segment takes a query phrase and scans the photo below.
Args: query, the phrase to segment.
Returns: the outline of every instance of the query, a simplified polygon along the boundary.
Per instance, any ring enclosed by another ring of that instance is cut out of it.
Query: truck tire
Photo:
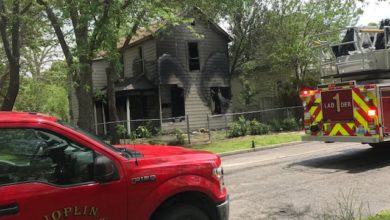
[[[188,205],[178,205],[171,207],[162,212],[156,219],[161,220],[209,220],[209,217],[200,209],[194,206]]]

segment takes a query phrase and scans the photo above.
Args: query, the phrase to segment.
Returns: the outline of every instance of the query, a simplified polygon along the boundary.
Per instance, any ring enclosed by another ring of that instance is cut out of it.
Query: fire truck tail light
[[[369,109],[367,114],[369,115],[367,116],[374,117],[376,116],[376,110],[371,109],[370,111]]]
[[[305,97],[310,96],[315,94],[315,91],[314,90],[304,89],[305,90],[301,90],[300,95],[300,96]]]

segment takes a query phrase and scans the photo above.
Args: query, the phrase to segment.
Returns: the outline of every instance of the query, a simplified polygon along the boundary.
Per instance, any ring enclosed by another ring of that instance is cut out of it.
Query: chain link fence
[[[121,121],[100,123],[95,125],[96,134],[108,140],[112,132],[115,128],[124,143],[140,143],[161,144],[176,145],[208,143],[214,139],[219,139],[223,136],[228,136],[232,126],[241,120],[254,121],[268,125],[271,131],[286,131],[291,129],[286,123],[287,120],[290,125],[294,123],[293,129],[298,129],[302,128],[303,106],[297,106],[293,107],[278,108],[255,111],[232,113],[217,115],[207,115],[202,119],[195,119],[188,115],[180,117],[176,117],[159,119],[141,119],[126,121]]]

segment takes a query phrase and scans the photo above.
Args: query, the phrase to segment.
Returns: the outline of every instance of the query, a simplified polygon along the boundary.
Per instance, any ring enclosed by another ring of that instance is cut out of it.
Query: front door
[[[103,156],[87,146],[83,146],[61,135],[44,130],[29,128],[0,128],[0,220],[53,220],[72,219],[121,220],[127,219],[126,206],[126,183],[118,179],[103,183],[97,183],[94,179],[94,166],[96,155]]]

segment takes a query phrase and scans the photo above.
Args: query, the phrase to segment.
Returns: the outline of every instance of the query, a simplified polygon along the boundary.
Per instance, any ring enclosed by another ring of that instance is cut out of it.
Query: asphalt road
[[[310,142],[272,149],[224,157],[222,158],[225,171],[225,181],[228,188],[231,200],[231,220],[272,219],[323,219],[323,214],[340,215],[342,211],[351,210],[355,216],[372,214],[390,208],[390,150],[373,150],[367,145],[352,143],[328,143]]]

